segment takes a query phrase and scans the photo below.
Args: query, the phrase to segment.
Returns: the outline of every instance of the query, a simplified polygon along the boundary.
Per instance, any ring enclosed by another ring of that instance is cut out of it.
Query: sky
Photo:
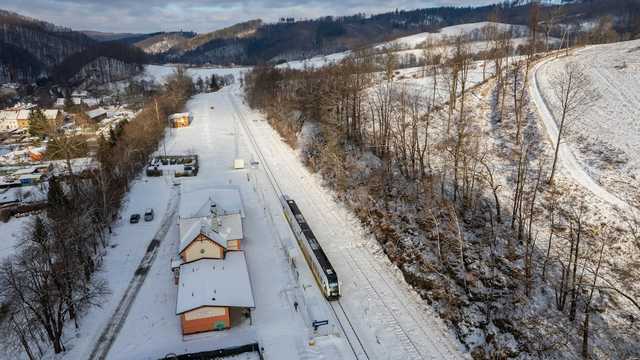
[[[219,29],[239,22],[259,18],[266,22],[277,21],[280,17],[311,18],[330,15],[336,16],[360,13],[372,14],[400,9],[412,9],[447,5],[452,6],[483,5],[496,2],[495,0],[335,0],[200,0],[13,0],[2,0],[0,8],[77,30],[92,30],[108,32],[127,32],[142,33],[147,32],[189,30],[201,33]]]

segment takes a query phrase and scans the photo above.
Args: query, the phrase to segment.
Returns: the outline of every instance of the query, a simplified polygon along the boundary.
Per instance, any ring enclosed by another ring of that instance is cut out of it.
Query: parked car
[[[131,224],[135,224],[139,222],[141,217],[140,214],[139,214],[135,213],[137,214],[132,214],[130,217],[130,222]]]
[[[153,221],[154,217],[154,210],[151,208],[150,208],[146,210],[144,214],[144,220],[148,222],[151,221]]]

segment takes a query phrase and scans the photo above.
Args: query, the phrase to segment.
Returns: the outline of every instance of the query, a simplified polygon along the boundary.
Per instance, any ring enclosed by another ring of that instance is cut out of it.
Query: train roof
[[[286,201],[296,219],[296,221],[300,227],[323,270],[327,276],[337,279],[337,276],[329,260],[312,231],[294,200],[286,198]]]

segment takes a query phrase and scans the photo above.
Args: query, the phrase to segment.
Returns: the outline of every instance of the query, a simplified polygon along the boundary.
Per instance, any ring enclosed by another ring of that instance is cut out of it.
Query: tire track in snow
[[[162,223],[160,227],[149,244],[146,252],[136,269],[134,274],[109,322],[102,332],[98,340],[94,346],[89,359],[93,359],[102,360],[106,358],[111,347],[115,341],[119,332],[123,326],[136,297],[145,280],[148,273],[156,257],[160,244],[167,234],[172,224],[176,214],[180,197],[180,192],[172,188],[173,193],[167,205],[167,210],[163,216]]]

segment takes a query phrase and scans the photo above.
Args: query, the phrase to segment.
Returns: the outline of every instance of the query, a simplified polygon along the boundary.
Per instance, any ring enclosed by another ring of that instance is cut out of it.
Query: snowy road
[[[173,222],[175,222],[179,200],[179,192],[174,191],[171,197],[160,227],[148,246],[145,254],[137,268],[133,276],[108,324],[104,329],[94,347],[89,358],[102,360],[106,358],[108,353],[125,321],[135,299],[147,276],[147,274],[157,256],[160,243],[164,240]]]
[[[366,234],[355,217],[347,210],[332,199],[330,192],[321,186],[321,180],[308,172],[299,159],[296,153],[287,146],[260,115],[254,113],[241,103],[239,89],[229,94],[229,102],[235,109],[237,117],[244,125],[248,136],[253,138],[277,183],[275,193],[282,191],[295,199],[338,273],[343,295],[340,304],[367,353],[367,357],[373,359],[454,359],[463,357],[439,320],[403,280],[399,270],[390,263],[375,241]],[[346,337],[353,343],[353,336],[347,332]]]
[[[592,192],[595,196],[620,209],[631,212],[635,211],[635,209],[612,193],[597,183],[593,179],[578,162],[570,147],[561,142],[558,156],[560,164],[570,178],[578,184]],[[548,100],[543,97],[538,78],[538,74],[541,68],[556,60],[554,59],[546,59],[536,64],[530,74],[530,92],[533,100],[537,108],[539,116],[543,123],[546,131],[553,146],[557,146],[558,127],[553,115],[548,104]]]

